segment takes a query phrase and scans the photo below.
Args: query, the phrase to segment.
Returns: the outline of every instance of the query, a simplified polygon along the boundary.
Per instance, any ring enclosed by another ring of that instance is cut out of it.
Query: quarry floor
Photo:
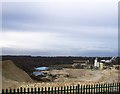
[[[81,84],[87,84],[102,83],[108,83],[117,82],[119,81],[118,76],[119,71],[114,69],[101,70],[97,70],[83,69],[75,69],[65,68],[62,70],[53,70],[49,72],[52,74],[59,74],[61,75],[52,82],[43,82],[35,81],[31,82],[27,81],[29,82],[20,81],[6,80],[8,81],[5,87],[3,88],[7,87],[12,88],[18,88],[22,87],[26,88],[27,87],[31,88],[38,87],[51,87],[66,86]],[[69,73],[69,76],[66,76],[66,74],[68,75]]]
[[[38,87],[54,87],[67,86],[81,84],[86,84],[103,83],[111,83],[120,81],[119,77],[120,73],[120,70],[113,69],[99,70],[83,69],[77,69],[65,68],[61,70],[52,70],[48,72],[51,74],[56,75],[56,74],[58,75],[56,79],[55,79],[51,82],[41,82],[32,80],[28,74],[24,71],[16,66],[11,60],[5,60],[7,61],[0,62],[0,67],[2,67],[2,71],[1,70],[0,73],[2,72],[2,87],[4,89],[16,89],[22,87],[27,88],[27,87],[31,88]],[[0,76],[1,78],[1,74]]]

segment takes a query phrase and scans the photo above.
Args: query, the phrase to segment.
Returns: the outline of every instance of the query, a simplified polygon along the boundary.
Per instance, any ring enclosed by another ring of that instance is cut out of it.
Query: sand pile
[[[66,68],[62,70],[55,70],[49,71],[49,74],[56,75],[57,75],[54,81],[52,82],[40,82],[32,81],[32,80],[27,73],[16,66],[12,61],[8,60],[7,61],[3,61],[2,63],[2,67],[3,71],[2,69],[3,76],[2,74],[3,80],[2,79],[3,85],[3,89],[8,88],[12,88],[27,87],[31,88],[38,87],[50,87],[67,86],[81,84],[86,84],[103,83],[107,83],[120,82],[119,78],[118,77],[119,70],[114,69],[100,70],[81,69],[76,69]]]
[[[5,60],[7,61],[3,61],[2,64],[2,85],[3,87],[1,88],[8,88],[13,87],[13,88],[19,85],[20,82],[32,82],[32,80],[26,72],[19,68],[10,60]]]

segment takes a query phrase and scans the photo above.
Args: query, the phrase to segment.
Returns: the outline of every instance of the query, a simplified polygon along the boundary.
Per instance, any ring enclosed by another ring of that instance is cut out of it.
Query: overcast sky
[[[2,37],[2,41],[0,41],[0,45],[3,49],[3,55],[31,55],[52,56],[105,56],[117,56],[118,48],[118,25],[117,27],[118,19],[118,4],[117,0],[95,0],[82,0],[76,1],[78,0],[70,1],[71,0],[57,2],[52,0],[44,0],[46,1],[38,2],[3,2],[2,5],[2,30],[3,28]]]

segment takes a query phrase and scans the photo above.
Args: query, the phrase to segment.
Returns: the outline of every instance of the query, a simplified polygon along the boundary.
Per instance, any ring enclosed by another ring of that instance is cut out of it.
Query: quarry
[[[113,71],[118,70],[120,66],[119,65],[115,65],[111,63],[115,61],[115,57],[114,57],[109,60],[101,60],[98,62],[97,58],[95,58],[94,63],[95,64],[91,64],[90,65],[89,60],[73,60],[73,64],[69,64],[65,65],[66,64],[61,65],[53,66],[55,65],[48,67],[41,67],[35,68],[33,74],[32,72],[31,76],[34,80],[47,82],[47,81],[49,82],[56,81],[54,82],[59,81],[57,82],[62,81],[71,81],[74,77],[74,80],[81,81],[95,81],[93,82],[98,81],[99,83],[100,79],[102,81],[101,77],[105,78],[102,76],[107,76],[104,73],[108,71],[110,72],[109,74]],[[114,81],[116,80],[111,77],[112,81]],[[110,79],[108,82],[111,81]],[[81,74],[78,73],[80,72]],[[118,76],[117,74],[116,76]],[[88,78],[90,79],[87,79]]]
[[[102,60],[102,63],[99,59],[99,62],[96,57],[93,64],[90,63],[89,60],[84,60],[76,59],[72,61],[74,63],[70,64],[64,64],[52,65],[52,64],[48,66],[34,67],[30,74],[25,71],[19,67],[11,60],[6,60],[2,61],[2,74],[3,79],[2,83],[3,89],[10,88],[30,87],[32,88],[35,87],[54,87],[72,85],[82,84],[86,84],[91,83],[89,84],[100,83],[109,83],[118,82],[120,81],[118,77],[119,75],[119,69],[120,65],[112,63],[115,62],[115,58],[109,60],[110,62]]]

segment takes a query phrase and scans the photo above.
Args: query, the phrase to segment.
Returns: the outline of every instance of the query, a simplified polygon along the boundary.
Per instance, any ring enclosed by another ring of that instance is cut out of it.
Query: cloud
[[[8,48],[14,50],[15,48],[15,51],[12,51],[17,53],[20,51],[24,51],[21,53],[26,54],[24,53],[28,54],[30,53],[35,55],[35,51],[37,55],[40,51],[40,55],[42,55],[44,53],[46,55],[75,55],[79,54],[80,55],[89,52],[93,52],[91,53],[99,52],[100,54],[100,50],[102,52],[113,52],[114,54],[114,50],[116,53],[117,47],[117,41],[111,39],[111,42],[109,42],[110,40],[110,38],[107,37],[106,39],[101,36],[101,40],[99,37],[98,39],[93,37],[94,36],[98,36],[97,33],[92,36],[91,35],[90,36],[87,32],[88,35],[84,34],[86,33],[74,32],[73,36],[72,34],[72,31],[63,34],[63,32],[51,32],[53,33],[47,32],[33,32],[35,31],[27,32],[21,32],[12,31],[8,32],[3,32],[3,40],[2,44],[4,52],[3,54],[7,53],[8,49]],[[11,50],[10,52],[12,52]],[[20,49],[22,50],[19,50]],[[18,52],[17,51],[18,49]],[[46,54],[47,53],[49,54]]]
[[[91,26],[110,27],[116,27],[117,25],[117,5],[116,5],[112,2],[108,3],[104,2],[93,2],[89,3],[83,2],[59,2],[61,3],[53,2],[47,2],[33,3],[23,2],[19,3],[12,2],[8,3],[4,3],[2,4],[3,8],[2,7],[3,13],[2,12],[3,18],[3,28],[14,29],[25,29],[29,30],[30,27],[32,30],[32,26],[37,25],[42,27],[43,26],[55,25],[68,26]]]
[[[0,47],[3,47],[3,54],[22,54],[43,55],[109,55],[113,55],[117,54],[117,6],[115,2],[89,2],[91,3],[83,2],[42,2],[36,3],[34,2],[30,3],[24,2],[19,3],[11,2],[5,2],[1,5],[3,6],[2,10],[3,10],[2,14],[3,18],[2,17],[3,22],[2,25],[3,29],[3,33],[2,34],[3,38],[0,42]]]

